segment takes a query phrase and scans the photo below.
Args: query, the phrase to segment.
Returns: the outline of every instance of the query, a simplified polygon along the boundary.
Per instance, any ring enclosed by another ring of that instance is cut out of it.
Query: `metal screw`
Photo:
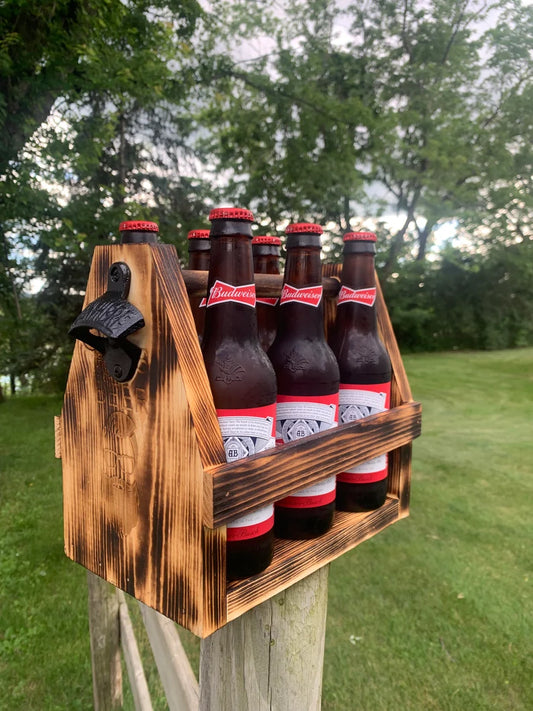
[[[123,371],[121,366],[117,364],[114,365],[113,373],[115,378],[120,379],[123,375]]]
[[[121,276],[121,272],[119,268],[120,267],[114,266],[111,268],[110,275],[111,279],[113,282],[117,282],[120,280]]]

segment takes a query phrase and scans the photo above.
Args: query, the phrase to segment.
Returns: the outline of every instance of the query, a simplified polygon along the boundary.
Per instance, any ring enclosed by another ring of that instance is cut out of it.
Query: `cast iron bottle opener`
[[[127,301],[131,279],[131,271],[124,262],[116,262],[111,265],[108,275],[107,291],[101,296],[87,306],[76,319],[69,330],[69,334],[85,343],[102,354],[108,371],[113,378],[120,382],[125,382],[133,377],[142,352],[139,347],[127,340],[127,336],[145,326],[143,315],[137,308]],[[96,335],[95,331],[103,335]]]

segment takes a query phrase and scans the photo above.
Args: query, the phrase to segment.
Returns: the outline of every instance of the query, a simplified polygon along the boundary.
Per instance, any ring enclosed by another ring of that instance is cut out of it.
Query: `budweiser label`
[[[390,382],[378,384],[362,385],[341,384],[339,392],[339,423],[344,424],[390,409]],[[388,471],[388,454],[383,454],[336,476],[338,481],[343,483],[356,484],[370,483],[386,479]]]
[[[209,293],[206,306],[209,307],[227,302],[236,302],[254,308],[256,304],[256,299],[255,284],[240,285],[236,286],[217,280],[216,280]]]
[[[374,305],[376,298],[376,287],[355,290],[344,285],[343,284],[338,296],[338,305],[351,302],[365,305],[370,307]]]
[[[275,421],[276,405],[274,404],[258,408],[236,409],[217,409],[217,416],[223,439],[227,462],[233,462],[260,452],[275,446]]]
[[[280,444],[290,442],[315,433],[336,427],[338,423],[338,393],[324,396],[296,396],[278,395],[276,409],[276,443]]]
[[[232,462],[269,449],[275,446],[275,421],[276,403],[258,408],[234,409],[217,409],[217,416],[223,440],[227,461]],[[233,520],[227,524],[227,541],[234,541],[254,538],[267,532],[274,526],[274,510],[273,505],[269,504],[256,511]]]
[[[296,396],[278,395],[276,411],[276,442],[280,444],[290,442],[324,430],[335,428],[338,423],[338,393],[322,396]],[[315,484],[304,488],[277,502],[276,506],[287,508],[313,508],[331,503],[335,498],[335,475]]]
[[[284,284],[283,287],[280,300],[281,305],[291,302],[295,302],[311,306],[316,308],[320,304],[323,290],[321,285],[299,288],[294,287],[288,284]]]
[[[203,297],[200,302],[199,304],[199,308],[203,308],[206,307],[207,303],[207,301],[206,297]]]
[[[271,504],[232,521],[227,524],[227,541],[233,541],[244,540],[257,537],[271,530],[274,524],[274,506]]]
[[[258,304],[262,304],[273,307],[277,305],[279,299],[274,297],[270,298],[271,297],[266,297],[264,298],[257,298],[256,303]]]
[[[335,500],[336,486],[336,477],[332,476],[316,484],[304,488],[277,502],[276,505],[285,508],[311,508],[325,505]]]

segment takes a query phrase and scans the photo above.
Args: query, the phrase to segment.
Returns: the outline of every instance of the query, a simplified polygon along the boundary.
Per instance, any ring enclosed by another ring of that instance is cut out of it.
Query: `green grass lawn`
[[[405,360],[414,397],[423,403],[423,435],[414,445],[411,515],[339,559],[331,565],[323,699],[323,711],[469,710],[533,710],[533,629],[532,572],[533,526],[527,510],[533,493],[533,348],[513,351],[408,356]],[[53,415],[60,413],[60,398],[31,398],[11,399],[0,405],[0,711],[92,709],[92,698],[85,570],[64,558],[62,541],[61,486],[60,463],[53,458]],[[126,694],[125,709],[133,708],[130,696]]]

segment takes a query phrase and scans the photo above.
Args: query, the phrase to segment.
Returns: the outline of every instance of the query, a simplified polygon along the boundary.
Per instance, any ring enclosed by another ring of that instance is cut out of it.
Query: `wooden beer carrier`
[[[143,315],[145,325],[127,338],[141,350],[133,378],[119,383],[99,350],[77,340],[60,417],[56,418],[56,455],[62,458],[64,498],[64,537],[67,556],[202,638],[369,538],[387,526],[408,515],[412,440],[421,432],[421,407],[412,397],[384,301],[378,284],[378,319],[381,336],[392,360],[392,409],[234,463],[226,464],[224,448],[187,294],[206,293],[207,272],[181,271],[175,247],[162,244],[128,244],[96,247],[89,277],[84,307],[105,295],[111,266],[123,262],[132,274],[127,301]],[[321,479],[389,451],[389,492],[383,507],[369,513],[336,513],[332,530],[319,538],[307,541],[276,540],[273,562],[263,573],[227,584],[225,573],[226,522]],[[325,265],[324,291],[326,328],[334,317],[339,265]],[[281,277],[256,274],[258,296],[280,295]]]

